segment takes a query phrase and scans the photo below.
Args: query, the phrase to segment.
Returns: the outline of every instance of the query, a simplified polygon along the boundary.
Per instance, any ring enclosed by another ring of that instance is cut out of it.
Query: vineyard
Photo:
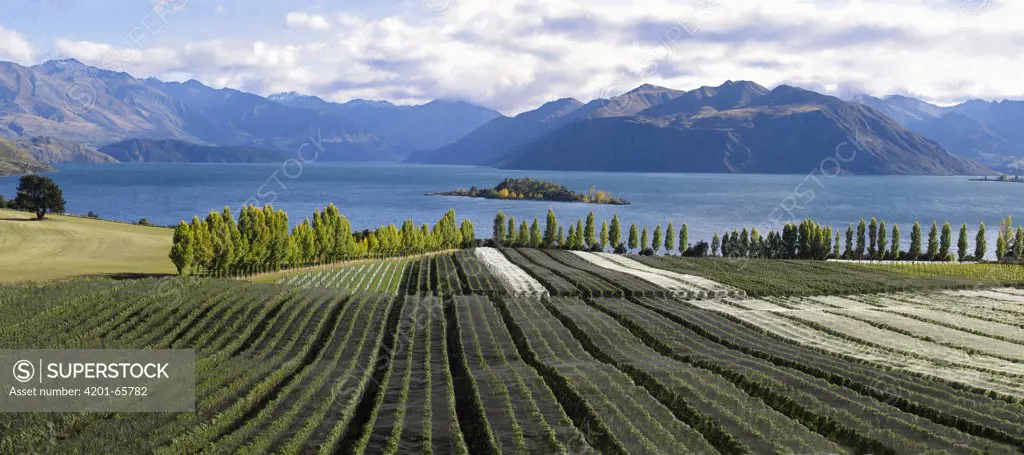
[[[273,283],[204,278],[90,279],[0,286],[0,348],[183,348],[197,351],[195,413],[124,413],[0,414],[0,453],[339,453],[532,454],[536,453],[839,454],[1021,454],[1024,449],[1024,292],[1010,270],[1002,270],[983,286],[966,286],[967,277],[900,275],[898,270],[804,261],[773,261],[809,278],[801,288],[778,268],[762,269],[756,259],[744,267],[725,260],[633,257],[553,250],[481,248],[414,258],[365,262],[275,276]]]

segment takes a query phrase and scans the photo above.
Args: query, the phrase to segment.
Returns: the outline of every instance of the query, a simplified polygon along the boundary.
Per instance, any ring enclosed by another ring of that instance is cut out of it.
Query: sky
[[[88,64],[133,75],[180,81],[195,79],[214,87],[230,87],[263,95],[290,90],[339,102],[358,98],[417,104],[440,98],[466,100],[511,115],[566,96],[587,100],[617,95],[645,83],[687,90],[731,80],[751,80],[770,87],[785,83],[845,97],[853,93],[912,95],[941,105],[977,98],[994,100],[1024,98],[1024,0],[314,0],[3,0],[0,4],[0,59],[30,65],[53,59],[76,58]]]

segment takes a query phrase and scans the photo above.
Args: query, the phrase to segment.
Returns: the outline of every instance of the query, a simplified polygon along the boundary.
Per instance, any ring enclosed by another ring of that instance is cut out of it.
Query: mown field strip
[[[564,267],[580,270],[604,279],[621,289],[631,296],[666,296],[669,291],[644,279],[625,273],[596,265],[578,256],[574,252],[561,250],[542,250],[548,255]]]
[[[897,343],[883,340],[879,343],[864,343],[852,336],[837,336],[784,317],[774,312],[736,310],[732,307],[710,301],[693,301],[693,305],[741,320],[796,343],[871,362],[884,367],[902,369],[972,386],[996,391],[1003,394],[1024,398],[1024,391],[1019,378],[1004,375],[1012,372],[1013,364],[997,359],[981,362],[962,351],[956,351],[956,357],[941,357],[937,359],[916,353],[906,354]],[[994,368],[1012,368],[1009,372],[992,372]]]
[[[575,294],[574,290],[578,290],[582,294],[594,296],[622,296],[623,292],[618,285],[579,269],[568,267],[539,250],[533,249],[517,249],[516,251],[535,265],[527,268],[535,269],[534,274],[540,276],[544,271],[562,278],[569,284],[567,288],[564,283],[559,283],[560,294],[569,295]]]
[[[573,423],[565,413],[539,374],[521,359],[494,303],[481,296],[456,297],[454,303],[469,371],[474,377],[485,414],[496,441],[503,452],[549,453],[566,452],[577,454],[593,452]]]
[[[843,449],[803,446],[790,448],[797,453],[837,453],[844,450],[853,453],[924,453],[929,451],[954,450],[957,445],[968,440],[974,447],[989,447],[992,452],[1013,452],[1010,445],[1022,440],[1011,435],[1002,433],[992,441],[971,437],[953,428],[967,412],[958,407],[959,415],[952,415],[917,403],[897,402],[872,393],[870,388],[859,389],[854,383],[821,371],[811,365],[827,354],[817,353],[789,358],[782,358],[757,350],[758,346],[743,343],[744,337],[729,337],[729,342],[737,341],[749,347],[745,351],[736,345],[725,346],[701,335],[689,330],[656,312],[681,306],[675,303],[641,300],[642,306],[630,302],[604,299],[595,302],[598,307],[612,315],[648,344],[667,355],[720,375],[801,424],[842,445]],[[975,434],[989,436],[1000,431],[975,424],[967,429]],[[728,327],[730,323],[720,333],[742,332],[742,327]],[[873,370],[867,378],[876,383],[878,370]],[[999,420],[997,424],[1012,426],[1016,423]],[[930,402],[936,401],[925,395]]]
[[[737,297],[745,295],[745,292],[737,288],[719,283],[700,276],[685,274],[652,267],[624,256],[605,252],[592,253],[621,266],[640,271],[659,275],[670,278],[686,286],[695,290],[696,295],[691,295],[692,298],[698,296],[705,297],[723,297],[732,296]]]
[[[554,299],[551,304],[560,320],[599,355],[607,358],[649,390],[693,428],[698,429],[710,441],[734,451],[744,453],[783,453],[792,451],[814,453],[835,453],[844,451],[839,446],[768,406],[762,401],[747,394],[725,379],[713,373],[660,354],[648,346],[608,315],[589,306],[580,300]]]
[[[644,280],[664,289],[667,292],[674,296],[684,298],[704,298],[708,296],[708,291],[691,285],[687,285],[672,278],[660,274],[625,266],[604,256],[588,252],[572,251],[573,254],[593,265],[635,277]]]
[[[475,248],[474,252],[487,268],[504,286],[508,294],[515,297],[530,297],[539,298],[546,297],[550,295],[543,285],[516,265],[512,263],[495,248]]]
[[[664,405],[625,374],[613,366],[592,357],[567,329],[540,302],[513,298],[504,302],[503,318],[520,346],[521,353],[524,349],[537,364],[549,385],[557,389],[555,393],[563,400],[563,408],[575,414],[572,420],[586,428],[584,432],[592,446],[603,453],[714,453],[720,449],[735,454],[734,445],[721,440],[722,446],[715,446],[700,433],[682,422]]]

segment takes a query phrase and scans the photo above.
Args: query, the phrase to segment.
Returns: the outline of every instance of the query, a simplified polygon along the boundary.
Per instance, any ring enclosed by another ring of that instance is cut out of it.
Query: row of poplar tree
[[[243,208],[236,221],[228,207],[221,212],[211,212],[203,221],[195,216],[189,224],[182,220],[175,228],[172,247],[169,256],[180,274],[226,276],[256,273],[363,258],[376,258],[402,256],[442,250],[470,247],[476,243],[473,224],[466,218],[458,226],[454,210],[449,210],[432,228],[426,224],[417,227],[412,220],[406,220],[400,228],[392,224],[370,231],[353,232],[349,220],[331,203],[323,210],[316,209],[311,222],[308,217],[291,230],[287,213],[267,205],[263,207],[248,206]]]
[[[559,223],[553,210],[549,209],[543,231],[536,216],[530,224],[524,220],[517,224],[515,218],[500,212],[494,218],[491,242],[496,245],[505,246],[602,251],[610,249],[620,253],[639,251],[643,254],[671,253],[675,251],[684,256],[713,256],[777,259],[818,259],[941,261],[960,261],[983,260],[987,253],[986,225],[981,223],[975,236],[974,251],[970,251],[968,226],[964,224],[960,227],[955,256],[952,250],[952,226],[947,222],[940,228],[933,220],[925,249],[922,225],[917,221],[911,229],[909,249],[903,252],[899,226],[895,224],[889,229],[884,220],[860,220],[856,227],[849,225],[845,233],[845,249],[840,232],[809,219],[796,224],[786,224],[779,233],[772,229],[764,236],[756,229],[727,232],[722,235],[715,234],[709,245],[705,240],[690,245],[687,224],[683,224],[678,232],[670,221],[664,231],[658,224],[650,236],[647,226],[631,225],[625,240],[620,219],[614,214],[610,225],[606,220],[597,228],[593,212],[569,225],[567,231]],[[1013,228],[1012,218],[1008,217],[1001,224],[995,251],[998,260],[1024,260],[1024,227]]]

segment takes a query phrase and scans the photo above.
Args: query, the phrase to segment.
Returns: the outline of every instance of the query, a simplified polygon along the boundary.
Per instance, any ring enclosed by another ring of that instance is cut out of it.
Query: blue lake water
[[[710,238],[714,232],[756,226],[764,232],[783,223],[809,217],[845,230],[846,225],[874,216],[900,224],[904,242],[909,242],[910,226],[916,219],[927,225],[934,219],[958,225],[967,221],[972,233],[982,220],[994,234],[1001,218],[1010,215],[1024,222],[1021,204],[1024,199],[1024,184],[972,182],[965,177],[848,176],[831,177],[816,173],[797,175],[675,174],[515,171],[479,167],[388,164],[315,164],[304,165],[172,164],[61,165],[59,172],[49,174],[63,189],[69,213],[84,214],[92,210],[104,218],[132,221],[145,217],[154,223],[167,225],[228,206],[236,213],[244,203],[270,203],[289,212],[293,224],[332,201],[358,230],[412,218],[419,224],[436,221],[449,207],[473,221],[480,236],[489,236],[494,214],[500,209],[520,220],[538,217],[542,224],[548,207],[554,208],[562,224],[583,217],[592,210],[600,221],[618,213],[625,223],[656,225],[673,221],[677,228],[684,222],[689,223],[691,241]],[[555,181],[583,193],[592,186],[633,202],[628,206],[493,200],[431,196],[423,193],[475,186],[492,187],[505,177],[525,177]],[[0,194],[13,198],[18,178],[0,178]],[[994,250],[994,240],[989,240],[989,250]]]

